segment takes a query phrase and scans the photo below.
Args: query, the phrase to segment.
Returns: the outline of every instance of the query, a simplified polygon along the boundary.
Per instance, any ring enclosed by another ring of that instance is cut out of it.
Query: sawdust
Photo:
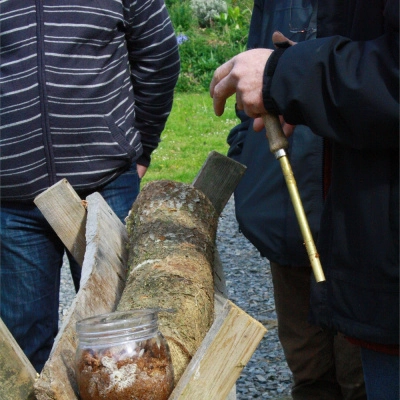
[[[77,368],[78,383],[81,400],[99,400],[103,399],[112,400],[167,400],[173,389],[174,376],[168,349],[164,343],[154,339],[145,340],[131,355],[132,351],[122,352],[120,347],[112,348],[102,351],[96,351],[86,348],[81,354]]]

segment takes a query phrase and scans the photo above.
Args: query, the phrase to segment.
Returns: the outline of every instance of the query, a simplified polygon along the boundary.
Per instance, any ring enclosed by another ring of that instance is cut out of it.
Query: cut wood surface
[[[66,247],[74,257],[78,264],[82,266],[83,261],[86,248],[85,232],[86,224],[86,211],[81,199],[66,179],[63,179],[36,197],[34,202],[56,233],[61,239]]]
[[[206,195],[213,205],[219,215],[223,210],[246,170],[245,166],[215,151],[209,152],[209,154],[207,159],[193,182],[193,186],[200,190]]]
[[[5,400],[32,400],[35,398],[33,388],[35,380],[37,374],[34,368],[21,349],[2,320],[0,318],[0,399]]]
[[[88,213],[86,233],[87,243],[85,256],[82,270],[81,287],[70,308],[69,312],[57,337],[50,356],[41,373],[35,385],[35,393],[38,400],[73,400],[78,398],[75,374],[75,355],[77,347],[76,322],[84,318],[114,311],[125,285],[127,258],[127,236],[125,227],[107,204],[100,194],[95,193],[87,197],[88,207]]]
[[[122,311],[141,308],[150,308],[173,309],[174,312],[159,312],[159,329],[166,339],[170,347],[176,382],[177,382],[212,324],[214,317],[214,301],[213,268],[216,232],[218,223],[218,214],[208,198],[202,192],[191,185],[170,181],[154,181],[144,186],[135,202],[127,219],[127,226],[129,242],[129,275],[117,310]]]

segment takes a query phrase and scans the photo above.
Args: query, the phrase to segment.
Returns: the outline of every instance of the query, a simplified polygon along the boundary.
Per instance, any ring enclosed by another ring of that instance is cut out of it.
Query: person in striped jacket
[[[40,372],[48,357],[58,330],[58,313],[60,274],[65,248],[32,201],[35,197],[65,177],[82,198],[95,191],[100,192],[122,221],[126,216],[140,189],[140,180],[151,162],[151,153],[157,146],[172,106],[173,94],[180,68],[177,40],[163,0],[99,0],[95,2],[80,0],[37,0],[30,2],[19,0],[2,1],[0,16],[1,35],[0,80],[1,87],[0,144],[1,244],[0,293],[1,317],[35,368]]]

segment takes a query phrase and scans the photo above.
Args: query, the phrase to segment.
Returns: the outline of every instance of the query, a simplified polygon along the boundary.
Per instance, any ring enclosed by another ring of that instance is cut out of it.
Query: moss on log
[[[133,206],[127,220],[129,262],[129,270],[126,285],[117,308],[118,311],[145,308],[175,309],[175,312],[159,312],[159,329],[169,343],[175,374],[175,382],[177,382],[208,331],[214,319],[214,293],[212,268],[218,219],[218,215],[212,204],[204,194],[190,185],[169,181],[156,181],[148,184],[143,188]]]

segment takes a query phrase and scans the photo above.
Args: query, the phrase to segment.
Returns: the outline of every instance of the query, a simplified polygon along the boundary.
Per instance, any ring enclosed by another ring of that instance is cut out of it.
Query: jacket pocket
[[[126,158],[132,159],[136,154],[135,148],[131,145],[130,144],[127,139],[122,130],[116,125],[114,120],[113,120],[112,116],[105,116],[105,121],[114,140],[118,143],[121,148],[126,154]]]

